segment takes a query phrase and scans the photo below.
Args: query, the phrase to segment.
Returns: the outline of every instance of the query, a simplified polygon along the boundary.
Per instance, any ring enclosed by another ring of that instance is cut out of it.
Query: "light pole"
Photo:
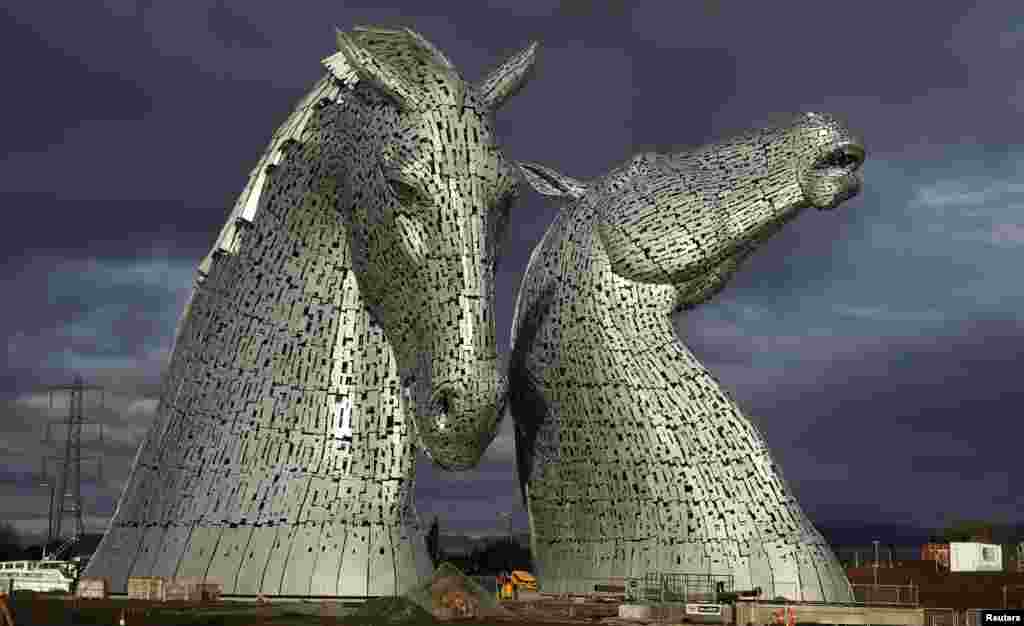
[[[510,512],[503,512],[499,513],[499,517],[504,520],[506,533],[509,544],[513,543],[512,542],[512,518],[513,514]]]
[[[874,548],[874,553],[875,557],[873,566],[874,570],[874,582],[875,590],[877,593],[878,579],[879,557],[879,548],[880,540],[873,540]]]
[[[505,521],[506,531],[507,535],[508,549],[505,555],[509,555],[506,559],[506,569],[511,570],[510,559],[512,544],[512,512],[503,512],[499,513],[499,517]]]
[[[507,576],[511,577],[512,567],[512,512],[500,512],[499,517],[505,520],[506,524],[507,538],[507,543],[505,551],[505,572]],[[513,599],[517,599],[517,588],[513,583],[512,588]],[[510,581],[506,580],[506,584]]]
[[[42,487],[49,487],[50,495],[49,499],[48,520],[48,528],[46,536],[46,541],[43,548],[42,555],[42,559],[45,560],[49,546],[53,541],[54,522],[53,518],[54,514],[55,484],[46,478],[38,485]]]

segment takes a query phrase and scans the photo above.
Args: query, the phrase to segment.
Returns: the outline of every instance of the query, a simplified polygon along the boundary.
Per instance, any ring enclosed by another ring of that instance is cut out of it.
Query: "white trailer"
[[[71,592],[77,577],[77,563],[70,561],[26,560],[17,561],[0,562],[0,588],[7,593],[22,589],[40,592],[54,591]]]
[[[969,542],[950,542],[950,572],[1001,572],[1003,568],[1002,549],[1000,545]]]

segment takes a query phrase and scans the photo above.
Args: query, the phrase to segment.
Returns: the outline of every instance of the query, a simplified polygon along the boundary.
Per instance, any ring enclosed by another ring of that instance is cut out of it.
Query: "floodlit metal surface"
[[[533,163],[520,164],[525,177],[538,192],[569,199],[532,254],[519,292],[513,329],[510,385],[520,480],[529,512],[534,556],[540,587],[547,592],[585,592],[593,580],[613,576],[639,577],[652,572],[732,573],[737,589],[764,588],[766,596],[836,601],[851,600],[847,579],[829,547],[805,516],[771,458],[762,435],[674,333],[671,313],[697,306],[719,292],[753,249],[806,207],[833,208],[859,191],[863,147],[844,125],[827,115],[804,114],[786,123],[676,155],[642,154],[589,185]]]
[[[505,395],[495,359],[493,274],[520,177],[515,164],[503,158],[492,129],[493,112],[528,79],[537,47],[527,47],[475,85],[465,83],[445,56],[414,31],[371,28],[338,34],[340,52],[323,61],[328,70],[274,135],[209,256],[201,264],[196,288],[180,322],[154,425],[141,445],[111,525],[85,575],[109,577],[113,593],[124,592],[128,576],[198,577],[222,583],[225,594],[362,596],[401,594],[431,572],[413,500],[414,448],[418,443],[437,464],[450,469],[473,467],[497,432]]]

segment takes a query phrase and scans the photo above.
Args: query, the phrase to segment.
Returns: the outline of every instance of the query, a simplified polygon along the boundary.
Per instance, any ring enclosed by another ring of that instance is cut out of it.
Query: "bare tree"
[[[11,560],[20,558],[22,555],[21,537],[16,528],[9,522],[0,522],[0,560]]]
[[[991,522],[980,520],[956,520],[943,529],[942,534],[943,539],[948,542],[992,541],[993,530],[995,525]]]

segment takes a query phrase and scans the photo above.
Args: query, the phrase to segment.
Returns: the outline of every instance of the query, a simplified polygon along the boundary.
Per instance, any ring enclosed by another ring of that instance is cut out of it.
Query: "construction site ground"
[[[119,625],[123,617],[125,626],[303,626],[323,625],[378,626],[378,622],[348,617],[356,609],[337,602],[321,602],[293,601],[264,603],[223,601],[207,604],[144,601],[118,598],[83,600],[52,594],[18,594],[7,600],[13,611],[16,626],[43,625],[51,626]],[[456,624],[460,626],[492,626],[503,624],[520,626],[602,624],[610,626],[636,626],[637,622],[618,619],[618,602],[575,602],[557,599],[536,598],[525,600],[501,602],[508,611],[508,616],[437,620],[436,624]],[[382,620],[379,626],[387,626],[387,622]]]
[[[915,585],[918,590],[918,601],[921,607],[939,607],[963,610],[973,608],[995,608],[1002,607],[1011,608],[1024,608],[1024,572],[950,572],[937,570],[935,562],[925,561],[904,561],[893,567],[881,567],[876,570],[869,566],[847,568],[847,574],[851,583],[867,586],[876,582],[880,585]]]

